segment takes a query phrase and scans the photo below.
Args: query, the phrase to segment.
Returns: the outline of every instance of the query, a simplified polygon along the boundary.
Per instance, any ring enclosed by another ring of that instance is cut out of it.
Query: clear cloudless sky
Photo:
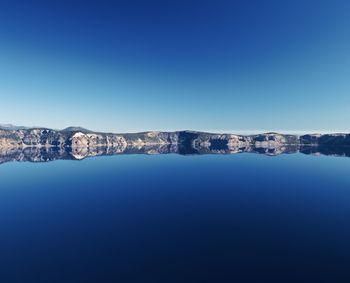
[[[0,0],[0,123],[61,128],[73,125],[101,131],[130,132],[146,130],[180,130],[185,129],[219,131],[350,131],[350,1],[346,0],[211,0],[166,0],[84,1],[64,0],[56,1]]]

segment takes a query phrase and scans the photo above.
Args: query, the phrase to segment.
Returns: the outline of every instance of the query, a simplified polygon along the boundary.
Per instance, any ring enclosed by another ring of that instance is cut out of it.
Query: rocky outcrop
[[[141,147],[134,147],[129,145],[123,150],[117,147],[68,147],[64,148],[58,147],[45,147],[5,148],[0,148],[0,164],[13,161],[24,162],[24,161],[35,162],[46,162],[63,159],[66,160],[82,160],[89,157],[98,156],[126,154],[145,154],[149,155],[160,154],[183,154],[181,155],[195,154],[199,155],[206,154],[227,154],[250,153],[260,154],[272,156],[283,154],[301,153],[311,155],[328,155],[335,156],[350,157],[350,147],[324,147],[320,148],[316,146],[291,145],[273,148],[274,147],[232,147],[229,149],[211,149],[207,147],[202,147],[196,150],[192,148],[187,149],[178,144],[165,144],[163,145],[148,145]]]
[[[42,161],[58,159],[83,159],[89,156],[136,153],[153,154],[175,153],[182,154],[231,154],[245,152],[251,152],[269,155],[298,152],[309,154],[322,154],[342,156],[350,156],[350,134],[335,134],[285,135],[277,133],[269,133],[252,135],[219,134],[191,131],[163,132],[152,131],[148,132],[119,134],[94,132],[78,127],[72,127],[62,130],[55,130],[44,128],[9,128],[1,127],[0,132],[0,159],[4,162],[8,159],[36,161]]]

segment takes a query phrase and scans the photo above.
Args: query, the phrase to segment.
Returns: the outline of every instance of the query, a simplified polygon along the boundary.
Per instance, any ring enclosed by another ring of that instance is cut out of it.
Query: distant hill
[[[17,126],[12,124],[0,123],[0,129],[7,130],[23,130],[32,129],[45,128],[43,127],[35,126],[35,127]],[[65,132],[78,132],[89,133],[93,132],[93,131],[77,126],[70,126],[60,131]]]
[[[18,126],[10,124],[1,124],[0,122],[0,129],[9,130],[17,130],[28,129],[28,127],[20,126]]]
[[[86,133],[91,132],[93,132],[89,130],[81,127],[71,126],[66,128],[60,131],[65,132],[81,132]]]

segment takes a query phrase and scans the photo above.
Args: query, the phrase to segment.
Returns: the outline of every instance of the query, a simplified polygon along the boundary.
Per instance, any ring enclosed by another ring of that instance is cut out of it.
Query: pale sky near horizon
[[[131,132],[150,130],[193,130],[251,132],[256,131],[311,132],[350,132],[350,1],[340,0],[276,1],[222,1],[140,1],[4,1],[0,1],[0,122],[29,126],[43,126],[58,129],[73,125],[98,131]]]

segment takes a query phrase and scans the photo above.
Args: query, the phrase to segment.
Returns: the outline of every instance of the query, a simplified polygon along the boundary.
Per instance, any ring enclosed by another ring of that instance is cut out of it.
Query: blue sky
[[[0,0],[0,122],[31,126],[36,125],[58,128],[75,125],[101,131],[130,132],[146,130],[175,130],[186,129],[220,131],[350,131],[350,1],[295,0],[291,1],[218,0],[184,1],[136,1],[32,1]]]

